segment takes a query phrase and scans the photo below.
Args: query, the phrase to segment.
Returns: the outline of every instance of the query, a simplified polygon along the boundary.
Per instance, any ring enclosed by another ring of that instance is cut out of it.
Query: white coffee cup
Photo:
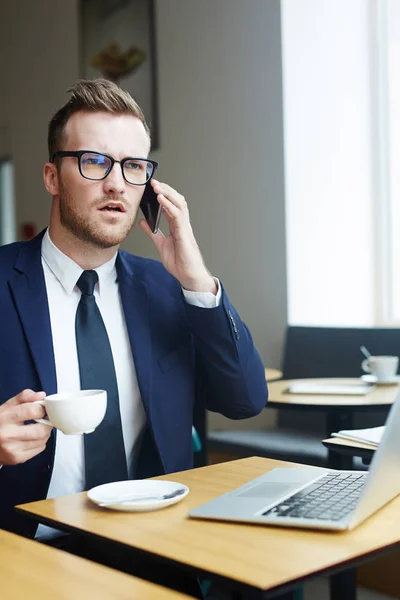
[[[101,422],[105,415],[107,404],[107,392],[103,390],[83,390],[75,392],[53,394],[48,396],[43,400],[36,401],[35,403],[40,404],[45,408],[48,418],[36,419],[37,422],[55,427],[67,435],[88,433],[92,433]]]
[[[370,357],[362,361],[361,365],[363,370],[368,373],[372,374],[376,377],[377,381],[389,381],[394,378],[397,372],[399,360],[398,356],[370,356]]]

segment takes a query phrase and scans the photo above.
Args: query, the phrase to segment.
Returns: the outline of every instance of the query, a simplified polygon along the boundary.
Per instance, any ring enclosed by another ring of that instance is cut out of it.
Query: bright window
[[[398,166],[400,157],[400,0],[301,0],[282,0],[282,24],[286,206],[289,324],[342,325],[347,326],[382,324],[395,315],[400,322],[400,215]],[[390,44],[387,79],[385,75],[385,25],[390,8]],[[385,111],[387,100],[391,107],[389,117]],[[397,311],[391,315],[388,306],[395,306]],[[390,118],[389,128],[385,117]]]
[[[388,322],[400,323],[400,4],[399,0],[386,0],[383,4],[384,8],[382,22],[382,39],[387,41],[387,46],[383,48],[382,66],[383,78],[387,83],[386,91],[387,95],[385,128],[387,147],[388,166],[387,171],[388,182],[387,223],[386,250],[388,257],[388,267],[386,271],[388,275],[388,280],[386,286],[388,290],[385,319]]]

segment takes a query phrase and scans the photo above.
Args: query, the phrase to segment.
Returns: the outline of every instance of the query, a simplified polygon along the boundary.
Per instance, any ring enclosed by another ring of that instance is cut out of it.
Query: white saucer
[[[173,481],[157,480],[129,480],[100,485],[93,488],[87,492],[89,499],[97,505],[110,502],[105,508],[122,511],[137,512],[158,510],[181,501],[189,492],[189,488],[182,484]],[[168,494],[180,489],[184,490],[182,494],[169,499],[159,500],[161,499],[143,500],[137,499],[127,502],[122,502],[121,500],[131,495],[146,496],[152,496]]]
[[[372,374],[361,375],[362,380],[369,383],[373,383],[379,385],[392,385],[400,383],[400,375],[396,375],[391,377],[391,378],[384,380],[377,380],[376,376]]]

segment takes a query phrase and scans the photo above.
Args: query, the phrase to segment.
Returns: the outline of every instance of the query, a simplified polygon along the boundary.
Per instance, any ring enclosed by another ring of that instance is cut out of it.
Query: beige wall
[[[193,226],[208,266],[224,283],[233,302],[249,326],[266,365],[279,367],[286,319],[286,286],[280,17],[280,0],[158,0],[156,7],[161,147],[153,156],[160,162],[159,176],[186,195],[190,208]],[[11,151],[16,165],[17,222],[35,221],[40,229],[47,224],[50,202],[42,184],[41,170],[46,157],[46,130],[49,117],[66,100],[65,89],[79,76],[77,0],[16,0],[2,9],[1,43],[3,61],[0,66],[3,92],[0,102],[0,127],[9,127]],[[136,230],[124,245],[128,250],[155,257],[155,252],[141,231]],[[222,419],[212,419],[212,426],[220,426]]]
[[[15,163],[17,206],[17,222],[35,221],[40,229],[45,226],[49,216],[50,198],[44,190],[42,180],[42,167],[47,158],[46,152],[47,125],[50,117],[60,105],[66,101],[66,88],[78,77],[78,48],[77,1],[49,0],[15,0],[2,7],[2,42],[3,48],[1,69],[4,69],[2,89],[4,94],[5,112],[1,112],[2,120],[1,125],[7,125],[10,133],[10,149]]]

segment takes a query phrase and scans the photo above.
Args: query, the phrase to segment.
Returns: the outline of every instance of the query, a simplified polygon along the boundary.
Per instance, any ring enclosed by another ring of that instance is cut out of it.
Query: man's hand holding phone
[[[175,190],[166,184],[153,179],[150,182],[169,227],[169,234],[166,238],[160,230],[153,234],[150,226],[144,219],[139,222],[140,226],[152,240],[158,250],[161,261],[170,274],[175,277],[183,288],[189,291],[217,293],[217,286],[213,278],[205,265],[193,232],[190,221],[188,208],[185,198]]]

